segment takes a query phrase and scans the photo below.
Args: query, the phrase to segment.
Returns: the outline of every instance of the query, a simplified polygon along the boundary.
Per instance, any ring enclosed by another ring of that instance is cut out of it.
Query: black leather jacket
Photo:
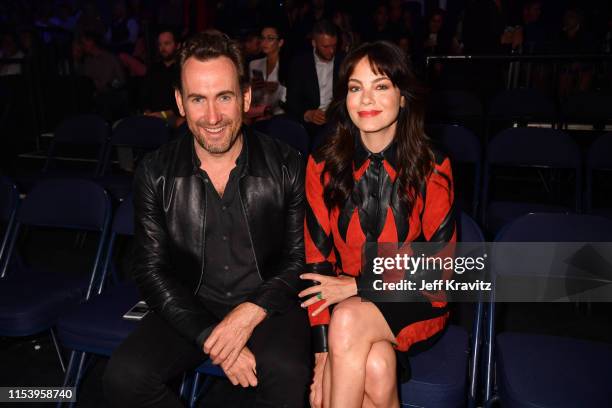
[[[197,292],[206,273],[203,260],[205,242],[206,210],[205,188],[195,160],[193,135],[187,133],[144,158],[136,173],[134,183],[135,229],[136,241],[134,279],[149,307],[191,341],[196,342],[199,334],[208,326],[202,305],[197,298]],[[299,277],[304,267],[303,225],[304,221],[304,163],[299,153],[283,143],[243,126],[244,139],[248,149],[245,176],[239,180],[239,195],[246,217],[257,269],[263,281],[259,289],[248,300],[259,305],[271,313],[281,313],[290,307],[298,304],[297,292],[304,287]]]

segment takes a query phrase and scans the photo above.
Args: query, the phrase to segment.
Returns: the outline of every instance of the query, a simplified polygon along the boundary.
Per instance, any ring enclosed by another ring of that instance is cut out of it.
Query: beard
[[[204,122],[196,122],[196,129],[192,129],[192,132],[195,136],[196,141],[200,147],[209,153],[214,154],[223,154],[228,152],[234,145],[240,135],[240,128],[234,129],[232,120],[225,120],[214,127],[226,127],[222,132],[228,134],[223,139],[213,142],[206,137],[200,130],[206,127],[210,127],[210,125],[207,126]]]

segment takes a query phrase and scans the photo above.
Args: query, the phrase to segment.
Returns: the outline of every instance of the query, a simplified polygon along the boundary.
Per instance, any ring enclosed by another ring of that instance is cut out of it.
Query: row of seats
[[[67,367],[64,385],[78,386],[83,377],[86,359],[91,355],[110,356],[113,350],[134,328],[133,322],[121,318],[139,299],[138,291],[130,281],[115,281],[111,278],[113,267],[113,252],[118,236],[133,235],[133,215],[132,200],[128,197],[120,204],[111,220],[110,196],[96,183],[86,180],[68,179],[43,180],[35,186],[20,204],[17,211],[13,210],[14,226],[9,234],[9,250],[3,254],[10,266],[5,277],[0,282],[0,336],[26,336],[48,331],[64,347],[72,351]],[[451,326],[433,349],[414,358],[412,365],[413,379],[402,386],[404,403],[416,406],[438,406],[463,405],[467,399],[468,350],[477,350],[475,345],[470,346],[468,333],[460,327]],[[99,239],[95,258],[90,269],[77,278],[35,270],[21,269],[10,260],[16,256],[14,244],[20,230],[26,226],[74,229],[98,233]],[[197,375],[181,389],[192,406],[197,402],[200,388],[200,375],[223,375],[219,368],[207,362],[197,369]],[[467,215],[463,215],[459,226],[460,234],[465,240],[482,241],[482,235],[477,225]],[[482,306],[476,312],[482,315]],[[56,350],[61,357],[59,344]],[[16,191],[13,186],[6,191]]]
[[[449,90],[433,92],[428,99],[428,121],[455,122],[467,121],[476,123],[500,121],[517,121],[521,122],[536,121],[555,124],[563,127],[570,123],[593,124],[612,123],[612,95],[595,91],[577,93],[558,104],[546,95],[535,89],[522,88],[502,91],[494,96],[486,106],[475,94],[460,90]]]
[[[4,235],[0,264],[9,266],[6,275],[0,281],[0,336],[26,336],[47,331],[71,352],[64,382],[65,386],[78,386],[83,377],[87,358],[93,355],[109,356],[117,345],[134,329],[134,323],[121,318],[140,298],[132,282],[111,279],[115,247],[118,237],[133,235],[133,204],[129,197],[112,213],[109,195],[96,183],[85,180],[48,180],[38,183],[21,203],[16,196],[16,187],[3,178],[2,212],[4,224],[10,226]],[[471,336],[461,327],[450,326],[433,348],[411,359],[412,378],[401,386],[402,406],[427,407],[475,406],[482,389],[486,404],[500,398],[505,406],[606,406],[612,399],[608,385],[612,376],[608,368],[612,362],[612,347],[608,345],[548,336],[495,332],[495,305],[492,301],[486,308],[482,303],[475,304],[474,324]],[[96,232],[99,238],[91,268],[77,277],[29,269],[13,259],[17,257],[15,245],[20,229],[27,226],[60,228]],[[595,216],[572,214],[530,214],[508,224],[496,238],[497,242],[566,241],[599,241],[612,242],[612,221]],[[181,386],[181,393],[193,407],[200,395],[200,374],[211,376],[223,375],[218,367],[206,362]],[[461,213],[457,223],[459,240],[465,242],[484,242],[479,226],[466,213]],[[481,355],[485,368],[484,373],[479,373]],[[61,360],[62,353],[56,342],[57,353]],[[581,366],[581,370],[562,369]]]
[[[456,185],[456,198],[462,209],[479,218],[485,229],[493,235],[507,222],[521,215],[531,212],[582,212],[595,213],[605,216],[612,216],[612,208],[600,207],[593,201],[595,171],[612,171],[612,133],[603,134],[593,142],[584,156],[580,148],[568,134],[561,130],[536,128],[508,128],[495,135],[483,150],[479,140],[473,133],[464,127],[453,125],[431,125],[426,128],[428,133],[437,143],[439,148],[448,154],[455,166],[455,177],[459,180],[461,173],[456,168],[465,163],[472,167],[473,176],[470,180],[470,186]],[[561,202],[541,203],[529,198],[530,194],[520,191],[516,201],[501,200],[490,192],[496,187],[496,169],[506,169],[510,168],[519,169],[531,168],[550,174],[555,170],[568,170],[575,182],[571,206]]]

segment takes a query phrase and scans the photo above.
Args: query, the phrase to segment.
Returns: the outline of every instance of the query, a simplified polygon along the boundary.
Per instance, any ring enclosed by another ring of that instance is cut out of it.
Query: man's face
[[[429,27],[430,33],[439,33],[442,27],[443,22],[443,18],[441,14],[436,14],[431,17],[429,24]]]
[[[329,61],[333,60],[336,51],[337,41],[337,37],[332,36],[325,34],[318,34],[313,37],[312,43],[313,47],[317,54],[322,60]]]
[[[187,123],[198,145],[206,152],[213,155],[222,155],[228,152],[234,145],[239,136],[242,123],[242,114],[250,108],[251,94],[250,87],[243,91],[240,87],[236,65],[228,58],[223,56],[205,61],[200,61],[193,57],[188,59],[182,69],[182,91],[175,91],[176,101],[181,115],[186,117]]]
[[[177,47],[173,34],[168,32],[161,32],[158,37],[158,50],[163,60],[166,61],[174,59],[176,53]]]

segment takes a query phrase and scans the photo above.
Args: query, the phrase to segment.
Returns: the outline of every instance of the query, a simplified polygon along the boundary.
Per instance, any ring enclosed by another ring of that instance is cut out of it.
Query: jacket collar
[[[356,136],[355,139],[354,162],[354,168],[357,169],[361,168],[365,161],[372,156],[381,156],[385,160],[396,170],[397,142],[393,141],[378,154],[371,153],[364,145],[362,141],[360,136]]]
[[[244,165],[244,174],[256,177],[265,177],[267,173],[263,149],[258,139],[258,135],[249,127],[245,125],[241,129],[243,137],[243,150],[238,159],[240,165]],[[177,174],[182,175],[196,175],[200,167],[200,162],[195,151],[194,141],[194,137],[189,129],[181,137],[181,144],[176,162],[177,170]]]

